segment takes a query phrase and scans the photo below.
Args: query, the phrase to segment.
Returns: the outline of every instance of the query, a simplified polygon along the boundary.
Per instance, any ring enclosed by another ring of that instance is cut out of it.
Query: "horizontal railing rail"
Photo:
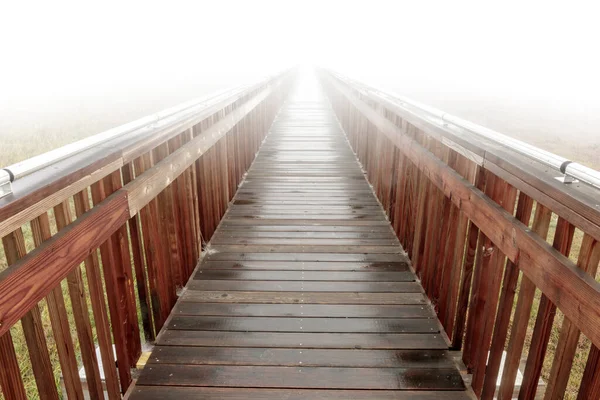
[[[545,399],[563,398],[568,386],[575,387],[580,399],[595,398],[600,391],[600,284],[595,280],[600,260],[600,211],[597,199],[600,192],[595,186],[576,184],[565,185],[555,179],[555,171],[548,171],[547,166],[497,141],[453,124],[445,124],[443,118],[432,118],[392,97],[331,72],[321,70],[320,78],[341,123],[418,275],[454,348],[462,351],[464,363],[473,375],[472,388],[480,398],[513,398],[521,358],[526,357],[518,395],[520,399],[533,399],[539,387],[539,377],[545,374]],[[576,354],[586,347],[591,347],[578,372],[572,375]]]
[[[22,162],[14,175],[13,192],[0,200],[0,233],[4,252],[0,254],[0,289],[0,386],[5,399],[23,399],[34,396],[44,399],[58,399],[60,394],[55,382],[62,376],[64,394],[72,398],[87,397],[119,399],[132,383],[131,369],[135,367],[145,342],[152,342],[166,320],[177,298],[177,290],[183,287],[199,260],[203,244],[210,239],[287,94],[294,71],[286,71],[256,84],[225,93],[202,102],[182,106],[119,129],[117,135],[106,135],[92,139],[93,145],[78,145],[41,161]],[[79,372],[80,362],[85,375],[85,386]],[[50,336],[56,345],[50,346]]]

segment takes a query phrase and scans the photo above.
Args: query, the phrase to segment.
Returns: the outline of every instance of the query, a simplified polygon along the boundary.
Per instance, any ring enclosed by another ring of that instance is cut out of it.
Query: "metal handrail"
[[[141,128],[153,125],[163,119],[185,111],[202,105],[206,105],[206,101],[215,98],[232,91],[232,89],[226,89],[214,94],[193,100],[141,118],[136,120],[116,127],[97,134],[38,155],[3,168],[4,176],[8,175],[11,182],[58,162],[83,151],[110,140],[135,131]],[[2,177],[0,177],[0,184],[2,181]]]
[[[0,169],[0,198],[11,193],[11,182],[59,162],[93,147],[102,144],[119,137],[154,125],[168,118],[182,119],[200,111],[220,99],[226,98],[249,89],[250,87],[262,85],[281,73],[281,72],[262,78],[259,83],[242,85],[232,88],[224,89],[206,96],[188,101],[181,104],[125,124],[41,154]]]
[[[371,86],[347,77],[336,72],[330,72],[342,81],[349,82],[359,87],[366,92],[374,93],[381,97],[404,108],[408,108],[412,112],[446,128],[449,125],[500,144],[533,160],[541,163],[563,174],[567,178],[562,181],[569,184],[574,179],[600,189],[600,172],[566,158],[544,150],[496,131],[463,119],[448,113],[397,94],[391,91]]]

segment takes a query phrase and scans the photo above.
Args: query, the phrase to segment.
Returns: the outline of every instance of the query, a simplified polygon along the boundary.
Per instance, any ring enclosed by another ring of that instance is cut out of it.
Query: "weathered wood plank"
[[[520,392],[523,398],[534,398],[537,391],[539,379],[541,375],[546,352],[551,333],[556,311],[556,307],[546,295],[542,293],[539,305],[531,343],[529,349]],[[559,217],[557,223],[553,244],[554,247],[563,254],[568,257],[571,247],[574,235],[575,227],[564,219]]]
[[[83,391],[81,381],[79,375],[77,362],[67,314],[65,302],[61,285],[54,288],[46,298],[48,309],[48,313],[55,341],[66,393],[69,397],[78,398],[83,397]],[[37,218],[31,221],[32,234],[35,246],[38,247],[46,240],[52,237],[48,213],[44,213]]]
[[[411,271],[393,272],[344,272],[312,271],[309,273],[302,270],[298,271],[251,271],[229,270],[206,270],[200,269],[194,276],[194,280],[231,280],[254,281],[302,281],[306,282],[311,281],[350,281],[373,282],[411,282],[415,280],[414,275]]]
[[[10,331],[0,335],[0,387],[6,399],[26,400],[27,398],[18,363],[11,334]]]
[[[201,306],[192,302],[180,301],[173,311],[175,315],[229,316],[292,317],[366,318],[434,318],[431,308],[425,305],[384,305],[380,304],[374,305],[336,304],[331,305],[327,304],[284,304],[247,304],[205,303]]]
[[[131,244],[133,264],[135,269],[136,286],[139,300],[139,304],[143,328],[146,341],[153,341],[155,337],[152,324],[151,305],[151,300],[147,293],[147,288],[146,265],[144,256],[141,235],[141,225],[139,216],[135,215],[128,222]],[[128,163],[122,167],[123,184],[131,182],[134,178],[134,170],[133,163]],[[79,199],[75,198],[76,202],[84,203],[89,200],[80,197]]]
[[[327,262],[327,261],[336,262],[408,262],[409,260],[405,254],[398,253],[394,254],[368,253],[357,253],[355,249],[353,253],[295,253],[255,253],[233,252],[219,252],[207,254],[205,258],[208,261],[235,261],[239,262],[252,261],[298,261],[305,262],[310,261]]]
[[[153,199],[144,207],[139,212],[143,236],[145,256],[147,264],[148,280],[152,312],[153,312],[154,329],[158,333],[168,317],[170,297],[168,290],[165,284],[165,273],[164,268],[168,263],[167,255],[162,245],[158,214],[158,199]],[[152,155],[148,153],[139,158],[134,161],[136,175],[142,174],[152,163]]]
[[[580,332],[569,320],[565,318],[562,325],[558,342],[547,386],[545,389],[545,399],[551,399],[563,397],[570,377],[574,357],[576,353],[579,341]],[[592,236],[586,234],[583,238],[579,254],[577,265],[582,271],[596,277],[600,262],[600,242],[596,241]]]
[[[482,393],[482,397],[492,396],[496,389],[497,385],[497,381],[504,350],[514,303],[520,272],[516,265],[508,260],[506,267],[499,303],[498,313],[495,321],[490,352],[489,359],[485,373],[485,379]],[[515,217],[524,223],[528,224],[531,216],[533,205],[533,200],[528,196],[523,193],[520,193]]]
[[[600,396],[600,351],[597,346],[592,346],[588,358],[582,380],[578,396],[578,400],[597,398]]]
[[[305,292],[358,292],[367,293],[392,292],[421,293],[421,286],[416,282],[353,282],[349,281],[343,282],[313,281],[246,281],[224,280],[199,280],[193,279],[188,284],[188,289],[193,290],[241,291]]]
[[[282,238],[277,239],[269,238],[253,238],[235,237],[229,238],[219,235],[210,242],[217,248],[220,248],[225,245],[243,245],[247,248],[254,245],[272,245],[277,242],[277,246],[285,245],[306,246],[356,246],[360,248],[363,246],[397,246],[397,241],[393,238],[379,238],[357,239],[352,238],[348,239],[344,238]]]
[[[41,313],[39,306],[36,304],[21,318],[21,323],[36,385],[41,399],[58,399],[58,393],[53,381],[54,376],[49,354],[48,347],[44,330]],[[2,238],[6,260],[9,266],[14,264],[26,255],[26,247],[25,240],[22,229],[19,228],[12,233]]]
[[[203,291],[187,289],[182,295],[181,300],[187,302],[232,303],[282,304],[296,304],[300,303],[309,304],[345,304],[350,305],[371,304],[375,305],[380,304],[423,304],[427,302],[424,295],[416,292],[412,293],[370,293],[348,292],[312,292],[308,291],[296,292],[274,291],[221,291],[209,290]]]
[[[525,341],[527,330],[536,288],[532,281],[523,275],[519,291],[519,295],[513,319],[513,324],[511,328],[511,336],[507,348],[507,354],[502,375],[502,379],[498,394],[498,398],[503,399],[508,399],[512,398],[522,352]],[[532,230],[545,239],[548,234],[552,213],[549,209],[538,203],[536,207]]]
[[[456,369],[450,368],[429,369],[423,368],[342,368],[320,367],[288,367],[242,366],[164,365],[151,364],[137,382],[141,385],[189,386],[205,386],[275,388],[355,389],[428,390],[464,390],[464,385],[461,377]]]
[[[104,379],[109,399],[113,400],[121,397],[116,369],[116,365],[108,314],[106,307],[106,303],[100,268],[98,251],[94,250],[85,260],[86,275],[88,283],[96,333],[96,337],[101,356],[104,375]],[[74,205],[77,218],[81,218],[83,214],[87,213],[90,209],[89,191],[85,190],[80,192],[74,196]],[[49,238],[49,227],[47,223],[42,225],[46,231]]]
[[[436,321],[432,319],[415,318],[393,319],[344,318],[319,318],[267,317],[227,317],[221,316],[217,317],[185,315],[173,315],[167,329],[174,330],[227,331],[260,332],[314,332],[351,333],[439,333],[439,328]]]
[[[87,381],[89,394],[92,399],[98,399],[103,398],[103,392],[95,346],[84,286],[80,266],[76,266],[67,276],[67,283],[72,312],[75,323],[81,354]],[[72,222],[72,218],[69,203],[66,201],[54,207],[54,213],[56,225],[58,230],[63,229]]]
[[[200,270],[204,273],[214,270],[242,270],[246,271],[255,270],[275,271],[279,270],[284,271],[335,271],[358,272],[399,272],[408,271],[409,267],[407,262],[361,262],[343,261],[339,262],[317,261],[204,261]]]
[[[321,245],[289,245],[285,244],[277,245],[229,245],[215,244],[211,246],[217,251],[227,253],[233,252],[256,253],[320,253],[335,254],[354,253],[358,252],[365,253],[375,253],[383,255],[388,254],[402,254],[402,249],[396,245],[383,244],[379,245],[329,245],[325,244]]]
[[[442,350],[369,350],[347,349],[315,349],[301,348],[297,349],[281,348],[277,349],[269,348],[188,347],[168,346],[159,346],[154,351],[148,362],[152,364],[222,365],[300,366],[305,367],[315,366],[336,367],[385,368],[450,368],[454,367],[454,362],[447,352]]]
[[[383,400],[439,400],[441,395],[439,391],[414,391],[362,390],[312,390],[286,389],[214,388],[206,387],[202,388],[194,387],[173,387],[143,386],[139,385],[132,391],[131,400],[159,400],[168,399],[189,400],[201,398],[207,400],[304,400],[308,399],[315,400],[370,400],[374,399]],[[448,400],[467,400],[472,399],[469,395],[461,391],[443,392],[443,399]]]
[[[128,320],[125,316],[126,304],[125,293],[122,292],[116,284],[116,271],[117,265],[123,262],[120,252],[119,240],[116,233],[126,221],[123,221],[121,225],[115,229],[111,235],[99,246],[102,268],[104,275],[104,282],[103,291],[106,289],[110,320],[116,353],[121,390],[124,394],[131,381],[131,376],[129,354],[127,343],[127,338],[126,327]],[[106,199],[107,191],[111,189],[106,187],[103,181],[95,183],[91,187],[91,194],[94,205],[93,210]]]

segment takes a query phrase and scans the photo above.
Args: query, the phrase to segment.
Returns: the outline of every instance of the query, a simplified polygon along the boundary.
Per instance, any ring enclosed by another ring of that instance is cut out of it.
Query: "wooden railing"
[[[320,71],[320,79],[352,146],[366,170],[368,177],[413,265],[453,347],[463,352],[463,361],[472,374],[472,389],[481,398],[511,399],[515,388],[515,380],[523,356],[525,361],[519,399],[534,399],[545,363],[548,371],[545,399],[562,399],[568,384],[578,386],[578,399],[600,399],[600,285],[595,279],[600,259],[600,190],[580,184],[567,185],[555,179],[547,168],[490,141],[414,112],[392,97],[328,71]],[[585,350],[585,345],[591,346],[582,376],[571,373],[574,357]],[[548,345],[552,334],[559,336],[549,353]],[[502,376],[499,388],[496,383],[500,372]]]
[[[91,399],[119,399],[132,383],[131,369],[135,367],[145,341],[151,342],[164,324],[177,298],[177,290],[185,284],[199,260],[203,244],[210,239],[285,97],[293,72],[287,72],[255,85],[212,100],[196,113],[171,116],[67,158],[13,182],[13,194],[0,200],[0,230],[7,267],[0,272],[0,385],[5,399],[24,399],[37,396],[43,399],[58,399],[61,391],[55,383],[60,372],[68,399],[83,399],[85,387]],[[24,337],[26,349],[15,352],[15,336]],[[81,380],[78,369],[81,362],[85,372],[85,384]],[[28,377],[35,385],[26,388]]]

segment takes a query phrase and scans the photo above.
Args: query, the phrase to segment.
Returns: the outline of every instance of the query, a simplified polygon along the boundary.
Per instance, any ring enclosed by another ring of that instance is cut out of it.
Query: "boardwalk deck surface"
[[[316,87],[300,83],[302,89],[290,98],[280,113],[234,201],[211,242],[212,251],[203,260],[174,309],[170,320],[157,339],[156,346],[131,395],[133,399],[414,399],[468,399],[461,376],[451,359],[436,319],[408,265],[407,260],[364,176],[328,103]]]

